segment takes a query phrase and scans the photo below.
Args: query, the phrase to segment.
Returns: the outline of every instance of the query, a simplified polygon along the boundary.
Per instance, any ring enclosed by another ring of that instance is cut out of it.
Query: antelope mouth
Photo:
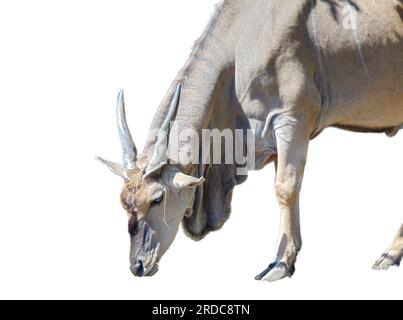
[[[155,275],[159,270],[159,266],[158,263],[153,266],[149,268],[145,268],[143,264],[144,263],[139,263],[139,264],[135,266],[131,266],[130,269],[134,276],[139,277],[151,277]]]
[[[155,275],[159,270],[159,265],[157,264],[159,263],[155,264],[153,268],[143,276],[147,277],[151,277]]]
[[[159,269],[159,261],[160,245],[158,244],[156,248],[152,250],[152,251],[148,256],[143,259],[139,259],[136,263],[131,265],[130,269],[134,276],[139,277],[151,277],[155,275],[158,271]]]

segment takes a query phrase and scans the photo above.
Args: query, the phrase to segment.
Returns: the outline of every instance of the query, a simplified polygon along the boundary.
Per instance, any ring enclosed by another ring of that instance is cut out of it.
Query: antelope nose
[[[144,265],[142,261],[137,261],[135,264],[130,267],[130,269],[134,276],[139,277],[143,277],[144,275]]]

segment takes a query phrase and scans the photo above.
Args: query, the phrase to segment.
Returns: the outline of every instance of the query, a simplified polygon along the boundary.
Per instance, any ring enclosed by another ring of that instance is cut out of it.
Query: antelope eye
[[[161,203],[162,203],[164,196],[162,192],[160,195],[151,202],[151,206],[155,206],[160,204]]]

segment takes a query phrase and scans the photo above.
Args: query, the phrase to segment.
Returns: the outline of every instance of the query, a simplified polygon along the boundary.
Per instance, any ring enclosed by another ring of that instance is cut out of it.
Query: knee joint
[[[295,187],[288,187],[283,185],[277,184],[276,183],[275,190],[276,196],[280,205],[283,206],[288,206],[293,205],[296,201],[298,195],[297,188]]]

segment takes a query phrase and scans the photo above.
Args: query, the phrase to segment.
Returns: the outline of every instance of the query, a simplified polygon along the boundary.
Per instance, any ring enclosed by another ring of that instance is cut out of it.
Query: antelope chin
[[[150,271],[144,274],[145,277],[151,277],[155,275],[159,270],[159,266],[157,263]]]

